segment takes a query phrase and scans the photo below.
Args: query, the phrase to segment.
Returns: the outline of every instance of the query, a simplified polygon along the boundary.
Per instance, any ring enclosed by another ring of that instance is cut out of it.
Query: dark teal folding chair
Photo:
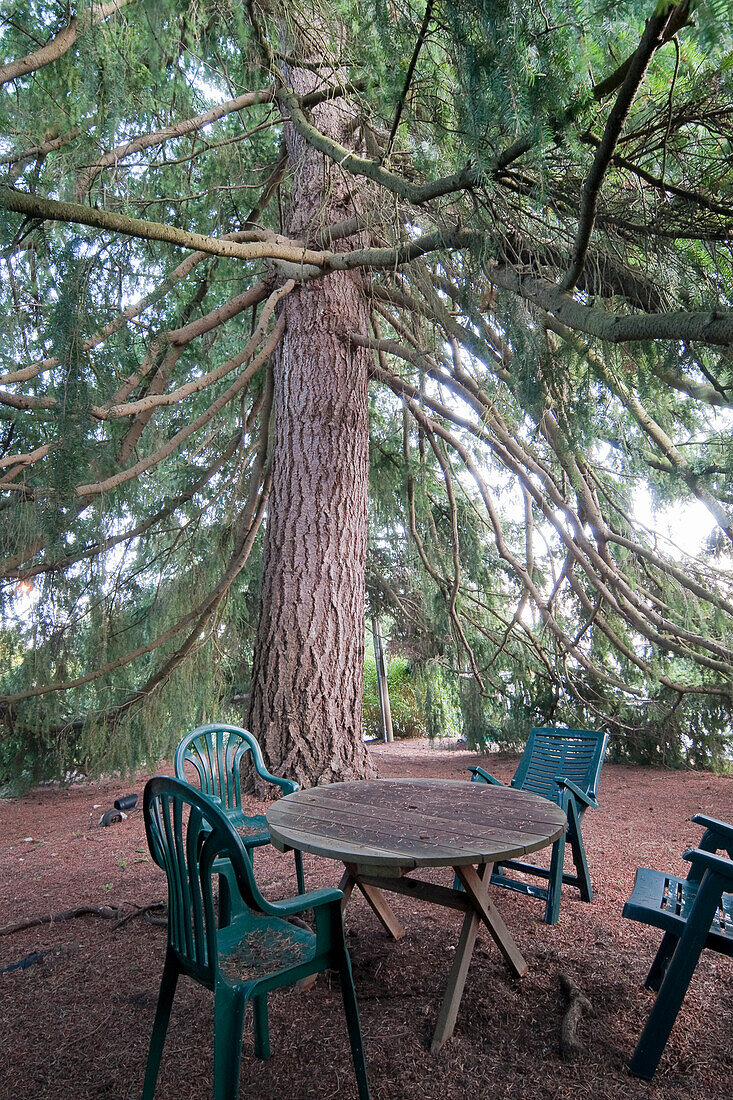
[[[623,916],[663,929],[664,935],[645,982],[646,988],[659,992],[629,1066],[632,1073],[648,1080],[652,1080],[703,948],[733,957],[733,826],[703,815],[696,815],[692,821],[706,828],[698,849],[687,850],[683,857],[692,864],[687,878],[683,879],[649,868],[638,868],[632,895],[623,910]],[[727,852],[729,859],[718,855],[721,850]]]
[[[255,1055],[263,1060],[270,1056],[267,997],[271,991],[329,969],[339,975],[360,1100],[370,1100],[356,998],[341,916],[342,891],[324,888],[288,900],[268,902],[257,889],[251,863],[233,826],[218,804],[186,783],[170,777],[155,777],[146,784],[143,809],[147,838],[153,859],[165,871],[168,882],[168,934],[167,949],[144,1082],[143,1100],[153,1100],[173,998],[179,976],[185,974],[214,992],[214,1100],[237,1100],[243,1027],[247,1003],[253,1003]],[[215,865],[225,858],[233,869],[242,897],[230,922],[223,928],[218,926],[212,887]],[[316,932],[292,923],[289,919],[312,909]]]
[[[265,815],[248,815],[242,807],[242,767],[250,762],[257,776],[281,789],[283,794],[293,793],[299,789],[297,782],[272,775],[265,766],[260,747],[252,733],[238,726],[222,723],[211,723],[192,730],[182,739],[177,748],[174,759],[174,771],[177,778],[197,785],[203,792],[219,802],[221,807],[236,829],[251,860],[256,847],[270,844],[270,834]],[[301,853],[296,851],[294,855],[298,892],[303,893],[305,889]],[[228,883],[228,875],[222,874],[222,884]]]
[[[600,773],[609,735],[594,731],[559,728],[533,728],[530,733],[521,761],[511,782],[512,787],[540,795],[560,806],[566,813],[568,820],[567,832],[553,845],[549,868],[517,860],[511,860],[495,865],[491,880],[496,885],[546,900],[545,923],[556,924],[559,918],[562,884],[577,886],[584,901],[592,901],[592,887],[580,824],[588,806],[597,807],[596,797]],[[471,767],[472,780],[501,786],[500,781],[480,767]],[[508,875],[510,869],[547,880],[547,887],[534,885]],[[575,870],[574,874],[564,872],[566,840],[570,844]]]

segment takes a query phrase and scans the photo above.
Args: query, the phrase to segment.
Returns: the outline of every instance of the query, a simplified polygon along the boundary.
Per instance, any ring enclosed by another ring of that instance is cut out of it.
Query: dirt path
[[[349,905],[346,920],[374,1100],[551,1100],[555,1098],[713,1100],[730,1095],[733,1019],[731,960],[704,954],[654,1082],[650,1086],[628,1076],[625,1067],[652,1001],[641,987],[659,935],[620,917],[638,864],[687,873],[681,853],[701,836],[689,819],[699,811],[733,822],[733,780],[710,775],[605,765],[600,785],[601,810],[586,813],[583,827],[597,897],[589,906],[564,893],[560,924],[552,929],[541,923],[542,904],[502,890],[493,895],[531,967],[521,982],[510,978],[488,937],[480,935],[453,1039],[436,1058],[427,1052],[461,916],[395,897],[394,908],[409,931],[404,940],[391,944],[361,898]],[[91,915],[0,936],[0,970],[38,952],[42,958],[0,975],[1,1099],[139,1097],[164,953],[165,930],[137,916],[118,927],[111,917]],[[148,857],[141,812],[110,828],[89,828],[121,793],[142,792],[146,775],[133,780],[78,784],[69,789],[42,788],[19,800],[0,801],[0,925],[83,906],[115,908],[126,914],[164,898],[165,878]],[[271,997],[272,1060],[255,1061],[250,1023],[246,1022],[240,1095],[265,1100],[356,1096],[338,990],[322,977],[308,994],[283,991]],[[212,997],[198,986],[183,980],[176,995],[157,1099],[208,1098],[212,1080]],[[431,749],[423,742],[403,742],[371,749],[382,775],[466,778],[468,763],[481,762],[502,779],[511,778],[517,758],[499,755],[484,760],[465,750]],[[561,1061],[558,1037],[566,1004],[560,986],[561,974],[575,982],[592,1001],[593,1015],[580,1021],[579,1035],[587,1055]],[[256,855],[257,877],[269,897],[295,893],[292,859],[267,848]],[[336,885],[340,874],[335,864],[305,856],[307,886]],[[163,762],[155,771],[172,773]]]

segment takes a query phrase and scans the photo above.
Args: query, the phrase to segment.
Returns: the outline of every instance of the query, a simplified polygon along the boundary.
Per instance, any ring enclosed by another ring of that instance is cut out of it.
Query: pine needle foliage
[[[168,752],[185,729],[214,715],[246,722],[276,424],[269,361],[277,344],[282,295],[347,263],[358,269],[372,324],[348,339],[372,355],[368,598],[422,684],[432,732],[460,710],[470,743],[519,743],[532,724],[604,725],[617,759],[724,767],[730,750],[733,653],[731,406],[733,402],[733,36],[726,0],[655,4],[653,0],[430,0],[398,5],[384,1],[130,0],[115,6],[0,3],[0,526],[1,782],[130,768]],[[302,147],[349,183],[341,222],[317,210],[293,241],[284,234],[300,168],[285,157],[284,136],[297,130]],[[681,551],[662,530],[670,511],[707,519],[694,554]],[[317,130],[324,101],[341,111],[340,143]]]

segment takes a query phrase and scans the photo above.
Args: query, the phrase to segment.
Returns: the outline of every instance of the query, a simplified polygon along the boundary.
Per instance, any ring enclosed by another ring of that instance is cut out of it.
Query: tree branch
[[[648,21],[638,47],[630,61],[617,98],[607,120],[602,139],[598,147],[590,170],[583,184],[579,221],[570,268],[559,284],[561,290],[570,291],[577,283],[583,270],[593,228],[600,189],[634,99],[640,87],[653,54],[664,43],[664,32],[678,6],[688,10],[690,0],[684,0],[678,5],[663,1]]]
[[[110,0],[106,3],[91,7],[79,18],[73,16],[67,25],[44,46],[30,54],[0,66],[0,86],[45,66],[57,60],[67,52],[76,41],[80,30],[103,20],[127,4],[137,0]]]

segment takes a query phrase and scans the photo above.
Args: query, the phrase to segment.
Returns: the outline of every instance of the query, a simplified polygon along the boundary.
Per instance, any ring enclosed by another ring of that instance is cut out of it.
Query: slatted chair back
[[[298,790],[298,784],[294,781],[273,775],[266,768],[260,747],[254,735],[241,727],[224,723],[211,723],[197,728],[185,735],[177,747],[174,759],[174,770],[177,778],[199,787],[202,792],[218,802],[238,831],[240,838],[251,857],[255,848],[270,844],[270,837],[265,815],[246,812],[242,804],[242,765],[246,760],[260,779],[280,789],[284,796]],[[301,852],[294,852],[294,858],[299,894],[305,892]],[[231,875],[227,875],[225,865],[220,862],[219,869],[223,870],[228,881],[227,891],[235,898],[236,892]],[[226,919],[226,903],[222,915]]]
[[[563,795],[563,789],[556,784],[555,778],[560,776],[573,782],[586,794],[595,799],[608,737],[603,732],[558,728],[533,728],[530,733],[524,753],[511,784],[517,788],[537,794],[559,804]]]
[[[182,739],[176,750],[174,768],[176,776],[181,779],[195,778],[203,793],[219,800],[226,810],[240,810],[242,805],[241,794],[241,767],[243,761],[250,753],[255,770],[261,774],[266,771],[259,744],[249,731],[233,725],[213,723],[194,729]]]

